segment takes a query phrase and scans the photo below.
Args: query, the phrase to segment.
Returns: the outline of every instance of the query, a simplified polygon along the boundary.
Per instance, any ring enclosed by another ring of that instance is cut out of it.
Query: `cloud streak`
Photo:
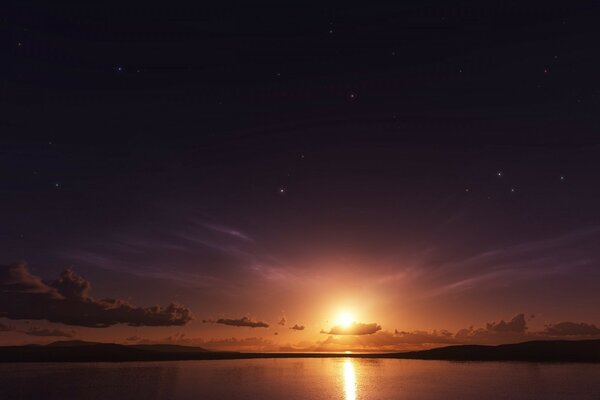
[[[67,331],[59,329],[52,329],[32,327],[22,332],[28,336],[51,337],[60,337],[73,338],[75,335],[75,333],[71,331]]]
[[[430,290],[424,291],[423,297],[432,297],[466,291],[484,286],[510,285],[518,281],[525,281],[553,275],[568,273],[574,270],[588,267],[592,259],[596,258],[595,253],[596,244],[600,233],[600,227],[594,226],[589,228],[578,230],[562,235],[536,241],[515,244],[488,250],[461,260],[454,259],[450,262],[420,265],[422,269],[427,270],[428,274],[424,275],[425,284],[434,285]]]
[[[203,320],[203,323],[214,323],[226,325],[231,326],[241,327],[260,328],[267,328],[270,326],[267,322],[257,321],[245,316],[238,319],[227,319],[223,318],[215,320]]]
[[[343,326],[339,325],[337,326],[333,326],[329,331],[321,330],[320,334],[321,333],[332,335],[369,335],[381,330],[383,328],[376,323],[367,323],[369,324],[355,322],[348,326]]]

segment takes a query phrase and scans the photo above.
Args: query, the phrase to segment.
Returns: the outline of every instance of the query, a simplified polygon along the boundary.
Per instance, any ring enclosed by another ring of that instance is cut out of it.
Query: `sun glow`
[[[345,327],[349,327],[355,320],[353,315],[351,313],[347,312],[342,312],[337,316],[336,321],[336,323],[341,326]]]

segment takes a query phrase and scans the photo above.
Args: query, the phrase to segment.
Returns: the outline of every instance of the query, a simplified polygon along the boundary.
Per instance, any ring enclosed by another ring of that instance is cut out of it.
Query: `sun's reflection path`
[[[345,400],[356,400],[356,376],[354,366],[352,359],[346,359],[344,363],[344,368],[343,372],[345,396]]]

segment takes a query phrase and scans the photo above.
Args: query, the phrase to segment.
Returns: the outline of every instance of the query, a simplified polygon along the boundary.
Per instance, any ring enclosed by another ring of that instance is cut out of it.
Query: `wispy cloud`
[[[254,242],[254,240],[248,235],[236,229],[221,225],[214,224],[208,223],[200,223],[205,227],[216,232],[222,233],[231,237],[245,241],[250,242]]]
[[[468,290],[483,285],[504,285],[524,280],[565,273],[578,268],[584,268],[589,265],[594,256],[595,241],[600,233],[600,228],[594,227],[575,231],[557,237],[488,250],[463,260],[456,260],[438,265],[425,265],[420,267],[427,273],[421,275],[421,282],[430,282],[429,287],[433,283],[434,287],[428,290],[422,290],[422,297],[430,297]]]

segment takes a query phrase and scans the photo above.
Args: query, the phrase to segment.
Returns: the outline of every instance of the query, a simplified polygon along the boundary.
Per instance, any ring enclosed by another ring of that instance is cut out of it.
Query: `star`
[[[517,190],[513,187],[513,188],[510,189],[510,192],[513,193]]]
[[[496,176],[500,178],[503,177],[503,172],[501,171],[497,171]]]
[[[566,177],[563,175],[562,175],[559,177],[560,181],[565,181]]]
[[[56,189],[59,189],[60,187],[60,183],[55,183],[54,185]]]
[[[281,194],[285,194],[286,190],[286,188],[284,187],[280,187],[279,189],[279,193]]]

